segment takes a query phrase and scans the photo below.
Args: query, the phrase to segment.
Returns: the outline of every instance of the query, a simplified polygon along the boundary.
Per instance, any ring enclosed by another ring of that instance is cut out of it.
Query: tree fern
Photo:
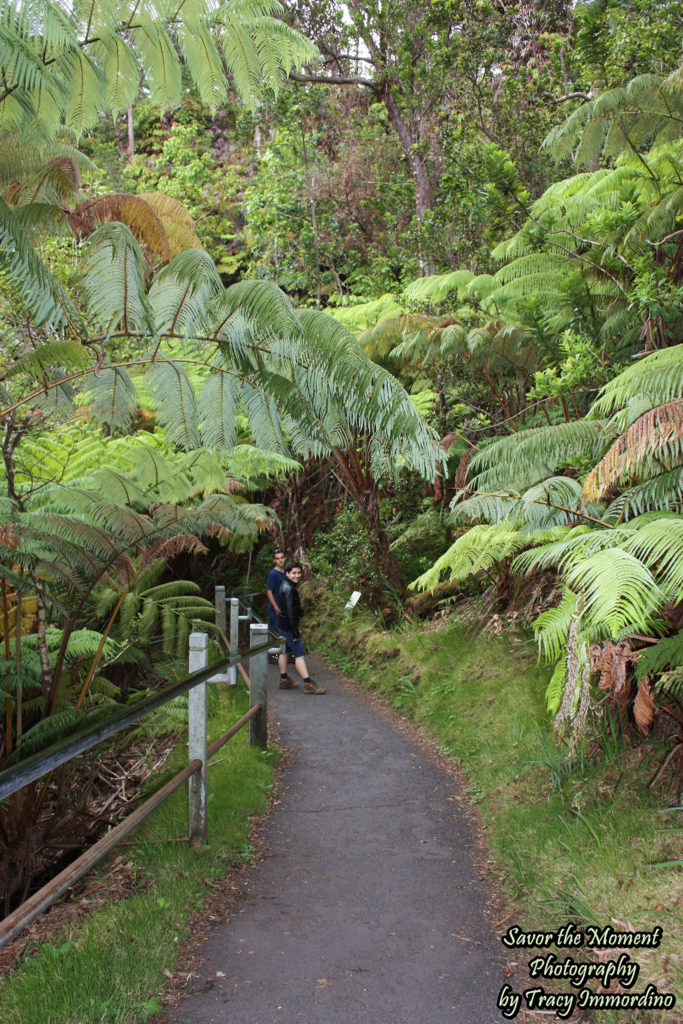
[[[465,297],[467,287],[473,280],[475,275],[471,271],[464,269],[459,269],[442,274],[426,276],[412,282],[404,288],[403,295],[409,302],[422,302],[429,301],[436,303],[443,301],[451,291],[457,291],[461,299]]]
[[[650,511],[666,511],[683,512],[683,466],[679,466],[668,472],[663,472],[649,480],[638,483],[626,489],[611,501],[605,512],[605,519],[613,521],[620,519],[628,520]]]
[[[644,632],[649,628],[654,614],[666,599],[652,574],[640,560],[621,547],[603,551],[599,551],[575,564],[566,566],[565,575],[569,587],[582,593],[584,604],[581,620],[588,631],[606,629],[611,637],[619,637],[626,632]]]
[[[88,382],[86,392],[92,400],[90,414],[96,425],[105,425],[112,430],[127,430],[130,426],[137,408],[136,393],[135,388],[125,368],[117,367],[105,369],[92,376]]]
[[[635,676],[638,681],[647,676],[655,676],[661,674],[666,668],[677,669],[683,665],[683,630],[672,636],[660,639],[657,643],[639,652],[635,668]]]
[[[547,711],[554,717],[559,710],[561,705],[567,680],[567,665],[565,660],[560,660],[555,667],[545,693]]]
[[[637,558],[654,573],[667,598],[677,604],[683,597],[683,517],[673,514],[663,514],[655,516],[644,516],[633,521],[635,528],[624,545],[624,550]]]
[[[186,450],[199,447],[201,443],[197,420],[197,407],[195,394],[190,380],[182,364],[162,357],[149,369],[148,374],[158,406],[157,414],[169,440]]]
[[[635,398],[646,396],[652,405],[662,405],[679,399],[683,393],[683,345],[676,345],[651,353],[623,371],[604,386],[591,411],[591,416],[598,417],[608,416]]]
[[[462,580],[480,571],[488,571],[497,563],[517,552],[526,542],[515,527],[506,523],[491,525],[475,525],[460,537],[455,542],[435,563],[428,571],[422,574],[410,584],[411,588],[427,591],[438,584],[443,574],[448,573],[449,580]]]
[[[371,300],[367,302],[357,302],[351,306],[330,307],[327,311],[331,316],[352,331],[359,332],[374,328],[381,320],[400,315],[404,312],[403,306],[392,293],[385,293],[380,298]],[[365,350],[369,358],[375,360],[383,357],[385,353],[369,348]]]
[[[683,118],[683,95],[678,74],[674,72],[668,77],[649,74],[636,77],[626,86],[605,91],[588,103],[579,108],[560,126],[552,131],[547,138],[545,144],[559,160],[565,157],[578,142],[576,163],[587,165],[597,156],[615,156],[632,144],[643,150],[669,139],[672,128],[678,136]]]
[[[540,651],[547,662],[552,663],[558,661],[563,653],[568,639],[571,624],[576,615],[579,597],[564,586],[561,599],[558,605],[540,614],[534,622],[533,626]]]
[[[472,487],[484,490],[496,490],[510,480],[511,467],[515,467],[513,475],[527,472],[536,473],[536,481],[544,478],[559,468],[580,457],[596,458],[602,454],[614,435],[613,429],[606,422],[581,420],[533,428],[498,439],[475,455],[469,465],[469,474]]]

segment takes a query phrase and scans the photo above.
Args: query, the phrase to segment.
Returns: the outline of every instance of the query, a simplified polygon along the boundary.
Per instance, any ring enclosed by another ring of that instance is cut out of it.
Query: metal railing
[[[251,608],[244,617],[239,616],[239,600],[233,596],[230,602],[229,655],[208,666],[208,635],[195,631],[190,635],[188,676],[130,707],[123,708],[104,721],[99,721],[37,753],[0,773],[0,801],[112,736],[181,695],[188,693],[189,763],[177,775],[46,885],[0,922],[0,948],[6,945],[98,862],[185,782],[189,780],[189,841],[196,846],[206,842],[208,834],[208,760],[249,721],[250,725],[250,742],[265,749],[267,744],[267,712],[266,679],[268,643],[268,625],[259,621],[253,622]],[[244,676],[250,695],[250,710],[213,743],[208,744],[207,683],[225,682],[235,686],[238,667]],[[216,623],[222,635],[227,635],[225,587],[216,587]],[[248,622],[250,646],[245,654],[237,654],[239,618]],[[249,675],[244,672],[243,661],[249,657]]]

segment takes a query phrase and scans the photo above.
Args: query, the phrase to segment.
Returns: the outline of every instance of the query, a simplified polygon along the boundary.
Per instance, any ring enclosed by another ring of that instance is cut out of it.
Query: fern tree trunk
[[[407,596],[406,581],[402,570],[390,549],[388,540],[381,521],[379,502],[379,486],[370,469],[368,459],[364,452],[362,457],[355,448],[343,449],[333,449],[330,459],[331,468],[345,494],[352,499],[363,516],[374,557],[375,565],[389,585],[389,589],[395,591],[402,602]],[[382,591],[371,594],[371,600],[378,605],[387,599],[387,594]]]

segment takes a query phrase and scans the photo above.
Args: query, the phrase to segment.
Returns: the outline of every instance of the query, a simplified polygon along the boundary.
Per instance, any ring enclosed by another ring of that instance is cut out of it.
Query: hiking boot
[[[312,680],[304,684],[303,691],[306,694],[313,694],[320,695],[326,693],[326,689],[320,687]]]
[[[291,679],[288,675],[285,679],[280,678],[279,689],[285,690],[289,690],[299,688],[299,683]]]

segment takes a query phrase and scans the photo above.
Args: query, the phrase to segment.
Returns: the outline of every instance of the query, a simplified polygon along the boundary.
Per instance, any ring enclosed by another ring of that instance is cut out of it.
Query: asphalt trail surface
[[[202,982],[167,1017],[175,1024],[500,1024],[496,997],[505,980],[501,965],[501,949],[484,911],[484,885],[475,866],[476,844],[470,825],[457,804],[455,784],[411,740],[398,731],[370,703],[311,658],[315,678],[329,690],[324,697],[277,689],[277,669],[268,667],[269,721],[276,722],[280,743],[292,748],[296,757],[284,780],[279,802],[264,829],[268,856],[251,870],[247,897],[231,920],[213,930],[198,952],[204,961]]]

